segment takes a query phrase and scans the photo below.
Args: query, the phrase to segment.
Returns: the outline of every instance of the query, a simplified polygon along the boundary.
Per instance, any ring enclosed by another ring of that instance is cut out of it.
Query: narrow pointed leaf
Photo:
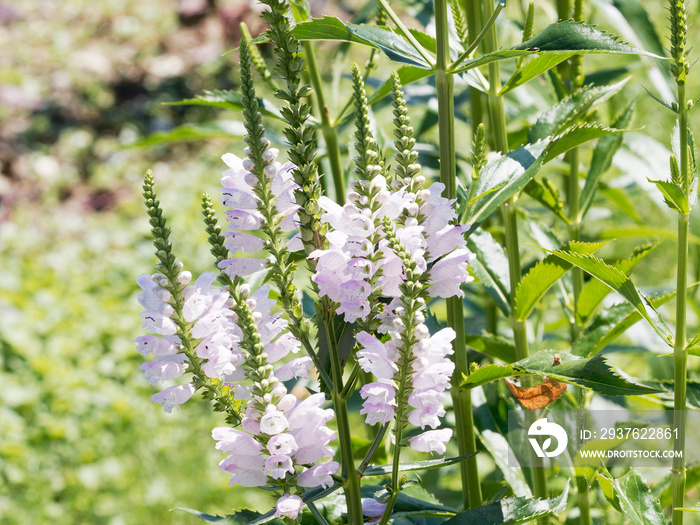
[[[622,133],[609,136],[603,137],[599,140],[594,149],[589,171],[580,198],[579,208],[583,217],[589,208],[599,181],[611,166],[613,157],[622,145],[623,139]],[[611,128],[624,129],[629,125],[634,111],[635,101],[632,101],[612,124]]]
[[[665,202],[669,209],[678,213],[688,213],[690,209],[688,201],[683,189],[678,185],[668,181],[654,180],[649,179],[649,182],[653,183],[662,194]]]
[[[573,344],[572,351],[575,355],[587,357],[599,352],[642,318],[638,311],[629,302],[625,302],[610,306],[596,315],[585,329],[583,335]],[[675,297],[675,291],[650,297],[649,300],[655,309]]]
[[[611,135],[624,133],[627,130],[611,128],[595,124],[580,124],[571,128],[561,135],[553,139],[544,162],[547,163],[560,155],[589,141],[599,139]]]
[[[609,287],[597,279],[587,281],[580,294],[577,306],[577,323],[585,325],[605,298],[611,291]],[[658,241],[657,243],[648,243],[635,248],[632,254],[629,258],[614,262],[613,266],[625,274],[628,275],[638,263],[659,245]]]
[[[127,148],[144,147],[152,147],[158,145],[170,144],[178,142],[188,142],[218,138],[230,138],[236,136],[243,136],[247,133],[242,122],[234,121],[220,121],[200,124],[196,125],[188,124],[182,125],[167,131],[157,132],[150,135],[141,140],[126,146]]]
[[[568,224],[570,221],[564,212],[564,202],[560,200],[559,195],[554,186],[550,184],[546,177],[543,177],[543,183],[534,178],[525,186],[524,191],[527,195],[536,200],[563,221]]]
[[[466,346],[471,348],[488,356],[494,358],[501,360],[507,363],[513,363],[516,359],[516,354],[514,340],[491,334],[485,332],[479,335],[471,334],[465,335],[465,342]]]
[[[175,102],[171,102],[164,104],[171,106],[188,105],[192,105],[214,107],[239,111],[243,109],[241,98],[241,94],[232,90],[220,90],[208,91],[204,90],[201,94],[197,94],[195,98],[187,99]],[[271,102],[265,99],[257,98],[258,108],[262,115],[278,119],[282,119],[279,109]]]
[[[525,65],[515,71],[501,89],[498,95],[503,95],[508,92],[542,74],[556,66],[571,57],[578,54],[578,51],[570,51],[572,52],[548,53],[537,55]]]
[[[493,525],[518,524],[527,522],[538,518],[562,512],[566,507],[569,488],[568,482],[563,492],[557,498],[539,500],[521,497],[515,497],[505,498],[499,501],[486,504],[476,508],[460,513],[444,522],[443,525]]]
[[[508,260],[503,249],[493,238],[489,233],[483,230],[477,230],[467,240],[467,246],[477,257],[471,262],[469,267],[499,308],[506,316],[510,316],[509,298],[510,294],[510,282],[508,266]]]
[[[580,268],[622,295],[641,314],[664,341],[671,346],[673,345],[673,335],[663,319],[653,306],[624,273],[592,255],[583,255],[566,251],[557,251],[545,250]]]
[[[543,112],[536,122],[528,132],[528,141],[533,142],[548,136],[557,135],[587,113],[590,108],[608,99],[622,89],[629,79],[629,77],[615,84],[607,86],[586,86],[573,93],[551,108]]]
[[[300,41],[313,40],[336,41],[355,43],[376,48],[384,52],[388,58],[396,62],[414,66],[430,70],[430,65],[426,63],[424,58],[402,37],[390,29],[383,27],[359,24],[346,24],[335,17],[325,16],[325,17],[298,24],[291,33]]]
[[[399,465],[399,472],[430,470],[440,468],[454,464],[455,464],[468,457],[470,457],[476,454],[476,452],[472,454],[451,458],[443,458],[432,460],[404,463]],[[390,463],[386,465],[374,465],[367,467],[363,473],[363,477],[386,475],[393,473],[393,467]]]
[[[513,47],[480,56],[465,62],[455,71],[459,72],[464,71],[496,61],[536,54],[560,54],[574,51],[578,54],[633,54],[651,56],[657,56],[624,43],[614,36],[599,31],[591,26],[569,20],[551,24],[533,38]]]
[[[572,264],[553,255],[549,255],[530,269],[530,270],[522,279],[516,290],[515,299],[515,314],[517,320],[526,320],[541,299],[549,289],[553,285],[571,268]],[[608,242],[591,243],[571,242],[562,249],[581,254],[592,254]]]
[[[590,358],[582,358],[570,353],[543,350],[511,365],[487,364],[477,369],[464,379],[462,388],[474,388],[492,381],[509,377],[531,374],[548,377],[556,380],[578,385],[604,395],[612,396],[627,395],[642,395],[656,393],[660,390],[636,383],[623,377],[607,363],[603,356],[598,354]],[[561,359],[561,364],[553,365],[555,354]]]
[[[507,154],[499,156],[489,161],[481,170],[477,180],[473,198],[465,221],[471,225],[471,232],[509,198],[525,187],[530,180],[537,174],[547,154],[549,139],[545,138],[533,144],[529,144]]]

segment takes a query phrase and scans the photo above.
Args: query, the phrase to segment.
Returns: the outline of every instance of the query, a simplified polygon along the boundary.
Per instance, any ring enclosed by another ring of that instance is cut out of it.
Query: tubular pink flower
[[[265,461],[265,465],[264,470],[267,475],[274,479],[284,479],[287,473],[294,474],[295,472],[291,457],[285,455],[277,454],[268,457]]]
[[[339,468],[339,463],[335,461],[331,461],[317,465],[316,465],[299,474],[296,479],[298,485],[304,487],[315,487],[320,485],[324,488],[330,487],[333,483],[333,479],[331,475],[336,473]]]
[[[423,452],[436,453],[439,455],[445,454],[446,450],[445,443],[449,442],[452,436],[452,429],[440,429],[438,430],[430,430],[408,439],[409,446],[417,451]]]
[[[189,400],[195,391],[194,386],[190,384],[173,386],[153,395],[150,399],[153,403],[163,404],[165,412],[170,413],[174,407],[179,409],[179,406]]]
[[[144,371],[144,376],[150,384],[155,384],[159,382],[174,379],[181,376],[185,373],[185,366],[186,356],[183,354],[158,356],[153,361],[140,365],[139,369]]]
[[[295,520],[298,516],[302,509],[304,504],[301,498],[295,495],[286,494],[279,498],[276,504],[276,510],[274,515],[276,518],[285,517]]]

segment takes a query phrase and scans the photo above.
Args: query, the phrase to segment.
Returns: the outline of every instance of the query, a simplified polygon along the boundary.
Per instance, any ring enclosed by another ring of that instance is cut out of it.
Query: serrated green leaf
[[[141,140],[125,146],[126,148],[145,147],[152,147],[158,145],[170,144],[178,142],[186,142],[202,140],[206,140],[214,138],[229,138],[233,136],[243,136],[247,133],[242,122],[234,121],[221,121],[195,125],[186,124],[167,131],[157,132],[150,135]]]
[[[572,51],[553,54],[549,53],[541,54],[536,56],[526,64],[516,70],[501,89],[499,95],[499,97],[510,91],[558,65],[560,63],[575,55],[579,54],[578,51]]]
[[[373,47],[384,52],[389,59],[396,62],[431,70],[430,66],[425,60],[405,39],[393,31],[384,27],[359,24],[346,24],[335,17],[325,16],[322,18],[300,23],[293,29],[292,34],[298,39],[302,41],[316,40],[350,42]]]
[[[472,231],[502,204],[509,198],[525,187],[528,182],[537,174],[546,156],[549,139],[545,138],[533,144],[529,144],[507,154],[498,156],[489,161],[480,171],[478,179],[473,183],[476,185],[474,193],[466,219]]]
[[[510,284],[508,260],[503,249],[493,238],[489,233],[483,230],[478,230],[467,238],[467,246],[477,257],[469,263],[473,273],[494,301],[497,306],[506,316],[510,316],[509,298],[510,294]]]
[[[399,465],[399,472],[417,471],[437,469],[457,463],[466,458],[477,454],[475,453],[458,457],[450,458],[443,458],[432,460],[403,463]],[[372,465],[366,468],[363,473],[363,477],[386,475],[393,473],[393,465],[388,464],[386,465]]]
[[[668,181],[656,180],[647,179],[657,187],[664,197],[664,201],[671,210],[680,213],[688,213],[690,209],[688,201],[683,189],[678,185]]]
[[[622,477],[612,481],[613,486],[622,512],[626,519],[633,523],[643,525],[666,525],[666,520],[660,506],[659,500],[654,497],[642,476],[636,470],[632,470]]]
[[[560,200],[559,195],[554,186],[545,177],[541,183],[537,178],[533,179],[525,186],[524,191],[527,195],[536,200],[543,205],[560,219],[568,224],[570,220],[564,212],[564,202]]]
[[[582,325],[585,325],[605,298],[610,292],[610,288],[596,278],[586,283],[581,291],[577,305],[577,322]],[[655,249],[660,243],[649,243],[636,247],[629,258],[614,262],[613,266],[628,276],[636,264],[640,261]]]
[[[628,395],[642,395],[655,393],[661,390],[633,382],[621,376],[609,365],[600,353],[590,358],[582,358],[571,353],[543,350],[511,365],[486,364],[470,374],[462,383],[462,388],[474,388],[492,381],[509,377],[530,374],[543,376],[584,387],[600,394],[611,396]],[[559,356],[561,364],[553,365],[555,355]]]
[[[594,124],[583,124],[575,125],[559,136],[553,139],[544,162],[547,163],[560,155],[589,141],[599,139],[610,135],[623,133],[628,130],[616,129]]]
[[[603,137],[599,140],[594,149],[588,174],[580,198],[579,208],[581,211],[581,216],[584,217],[590,206],[598,184],[604,173],[610,168],[614,156],[621,146],[623,141],[623,134],[616,134],[609,136]],[[635,101],[633,100],[615,120],[611,126],[612,128],[621,129],[625,128],[629,125],[634,111]]]
[[[241,94],[232,90],[215,90],[213,91],[204,91],[193,98],[174,102],[164,103],[169,106],[192,105],[215,107],[240,111],[243,109],[241,98]],[[262,115],[278,119],[282,119],[279,109],[271,102],[262,98],[257,98],[258,108]]]
[[[505,498],[499,501],[488,503],[479,507],[465,511],[445,521],[443,525],[471,525],[475,524],[486,525],[519,524],[541,517],[559,513],[566,508],[569,487],[568,482],[561,494],[555,498],[542,500],[520,497]]]
[[[629,303],[625,302],[610,306],[596,315],[585,329],[581,337],[576,340],[572,348],[572,353],[579,356],[588,357],[600,351],[642,318],[638,311]],[[650,301],[654,307],[658,307],[675,297],[675,291],[650,297]]]
[[[521,280],[515,294],[515,315],[518,320],[526,320],[532,312],[539,301],[549,289],[553,285],[571,268],[571,264],[553,255],[549,255],[533,266],[530,270]],[[591,243],[571,242],[561,249],[581,254],[592,254],[608,242]]]
[[[496,61],[536,54],[555,54],[571,52],[578,54],[633,54],[651,56],[656,56],[622,42],[614,36],[598,31],[594,27],[570,20],[551,24],[533,38],[513,47],[484,55],[464,62],[455,72],[461,72]]]
[[[474,388],[493,381],[527,373],[524,369],[517,367],[513,364],[508,365],[494,364],[490,363],[479,367],[463,379],[462,388]]]
[[[465,335],[465,345],[490,357],[499,359],[507,363],[513,363],[516,359],[516,354],[514,340],[484,332],[480,335],[470,334]]]
[[[545,250],[580,268],[622,295],[643,317],[664,341],[668,345],[673,346],[673,335],[663,319],[653,306],[643,295],[623,272],[607,264],[600,259],[592,255],[582,255],[566,251],[560,251]]]
[[[528,141],[532,142],[550,136],[561,134],[563,130],[570,126],[578,119],[585,115],[591,107],[608,99],[622,89],[630,77],[610,86],[586,86],[573,93],[551,108],[541,113],[536,122],[528,132]]]

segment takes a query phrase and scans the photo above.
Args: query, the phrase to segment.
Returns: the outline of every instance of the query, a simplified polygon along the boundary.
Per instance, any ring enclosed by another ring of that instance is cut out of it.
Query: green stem
[[[382,425],[375,436],[373,441],[365,457],[358,468],[358,472],[362,475],[367,467],[370,463],[374,455],[379,447],[383,441],[384,437],[389,425],[388,423]]]
[[[506,250],[508,254],[511,295],[510,299],[512,312],[515,312],[514,304],[516,291],[521,279],[521,268],[517,224],[517,195],[507,200],[502,209],[505,231]],[[490,88],[488,96],[492,132],[496,149],[502,153],[507,153],[508,145],[503,99],[498,95],[501,85],[499,64],[495,62],[489,65],[489,80]],[[518,320],[513,313],[511,318],[517,361],[529,356],[526,321]],[[535,496],[541,498],[547,498],[546,480],[544,468],[536,466],[531,469]],[[492,25],[485,41],[486,52],[494,52],[498,47],[498,40],[496,26]],[[490,16],[493,11],[492,0],[484,0],[484,16]],[[527,422],[534,422],[534,413],[527,411]],[[542,462],[532,450],[533,463],[537,465]],[[539,523],[548,524],[548,518],[540,518]]]
[[[422,57],[431,68],[434,66],[433,59],[430,55],[415,38],[405,25],[391,8],[386,0],[378,0],[379,5],[384,9],[388,16],[396,26],[398,30]]]
[[[334,185],[336,202],[342,206],[345,202],[345,186],[337,130],[332,124],[329,109],[326,103],[323,84],[317,62],[314,48],[312,42],[303,42],[310,79],[318,104],[321,121],[321,129],[326,146]]]
[[[341,474],[344,481],[344,488],[347,507],[347,517],[349,525],[361,525],[363,521],[360,488],[360,476],[355,468],[352,447],[347,401],[341,394],[342,390],[342,369],[338,349],[332,329],[331,322],[325,320],[324,325],[329,346],[333,384],[331,395],[338,429],[338,438],[340,447],[342,466]]]
[[[678,252],[676,310],[676,328],[674,348],[674,427],[677,431],[674,441],[674,451],[676,455],[673,462],[672,483],[673,525],[683,525],[683,512],[676,509],[684,506],[684,501],[686,478],[685,457],[678,457],[678,453],[685,454],[686,400],[687,372],[687,352],[685,348],[686,334],[687,262],[688,244],[689,214],[678,214]]]
[[[449,72],[453,72],[463,61],[469,57],[486,35],[490,27],[495,23],[498,16],[505,6],[505,3],[499,3],[477,36],[471,41],[469,46],[455,61],[449,68]]]
[[[448,5],[446,0],[435,0],[437,47],[436,82],[438,103],[439,141],[440,160],[440,180],[445,186],[445,197],[457,198],[455,138],[454,103],[454,77],[447,72],[449,57],[449,32],[447,22]],[[464,333],[464,320],[461,297],[447,298],[448,325],[454,329],[457,335],[453,343],[455,367],[451,392],[456,420],[456,427],[455,431],[460,455],[470,455],[477,451],[472,415],[471,396],[469,391],[460,391],[458,385],[469,372]],[[472,455],[460,462],[460,468],[464,508],[473,508],[481,504],[482,498],[476,456]]]

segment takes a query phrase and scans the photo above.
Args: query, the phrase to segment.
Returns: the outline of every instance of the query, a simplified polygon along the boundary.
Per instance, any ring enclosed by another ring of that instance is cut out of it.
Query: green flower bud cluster
[[[185,321],[182,314],[184,303],[183,291],[189,283],[191,275],[183,270],[183,264],[177,260],[172,251],[172,246],[169,240],[170,229],[166,224],[166,220],[154,189],[154,178],[150,169],[144,178],[143,192],[157,256],[159,261],[156,265],[156,269],[163,277],[158,284],[170,293],[171,298],[168,302],[175,312],[173,320],[178,328],[177,335],[182,343],[180,352],[186,354],[188,361],[188,371],[193,374],[193,383],[196,390],[201,390],[204,398],[213,401],[215,411],[226,413],[226,421],[231,424],[238,424],[241,419],[240,413],[241,403],[235,400],[232,391],[218,380],[207,377],[202,368],[203,360],[196,355],[196,347],[199,341],[191,336],[191,324]]]
[[[417,191],[415,178],[421,170],[421,166],[418,162],[418,154],[414,149],[416,141],[413,137],[413,128],[410,124],[410,118],[402,89],[402,85],[397,71],[391,74],[393,106],[393,113],[394,117],[393,122],[395,127],[394,132],[396,139],[394,142],[397,152],[395,156],[397,164],[394,169],[399,180],[404,182],[409,178],[408,191],[413,192]]]
[[[670,53],[675,63],[671,67],[671,71],[679,84],[685,84],[690,65],[687,60],[686,42],[687,40],[687,17],[685,5],[683,0],[671,0],[669,10],[670,14],[669,21],[670,19],[671,44]]]
[[[378,146],[371,132],[369,113],[369,107],[363,79],[358,67],[353,65],[352,70],[356,120],[355,145],[357,152],[353,174],[358,181],[370,181],[375,177],[385,172],[384,162],[380,154]]]
[[[302,241],[307,254],[323,246],[324,233],[321,228],[320,215],[320,208],[317,201],[321,194],[317,165],[314,161],[316,153],[316,140],[314,128],[308,124],[311,112],[310,105],[304,101],[311,93],[310,86],[301,84],[301,76],[303,69],[303,61],[298,54],[299,42],[292,36],[289,21],[286,15],[289,8],[286,0],[260,0],[270,8],[262,13],[262,17],[270,26],[268,36],[275,47],[277,62],[275,69],[276,74],[284,80],[285,85],[277,90],[276,97],[286,102],[286,107],[282,108],[281,113],[288,126],[283,132],[291,148],[288,153],[289,160],[297,166],[293,173],[294,179],[301,189],[297,194],[297,202],[301,207],[299,214]]]

